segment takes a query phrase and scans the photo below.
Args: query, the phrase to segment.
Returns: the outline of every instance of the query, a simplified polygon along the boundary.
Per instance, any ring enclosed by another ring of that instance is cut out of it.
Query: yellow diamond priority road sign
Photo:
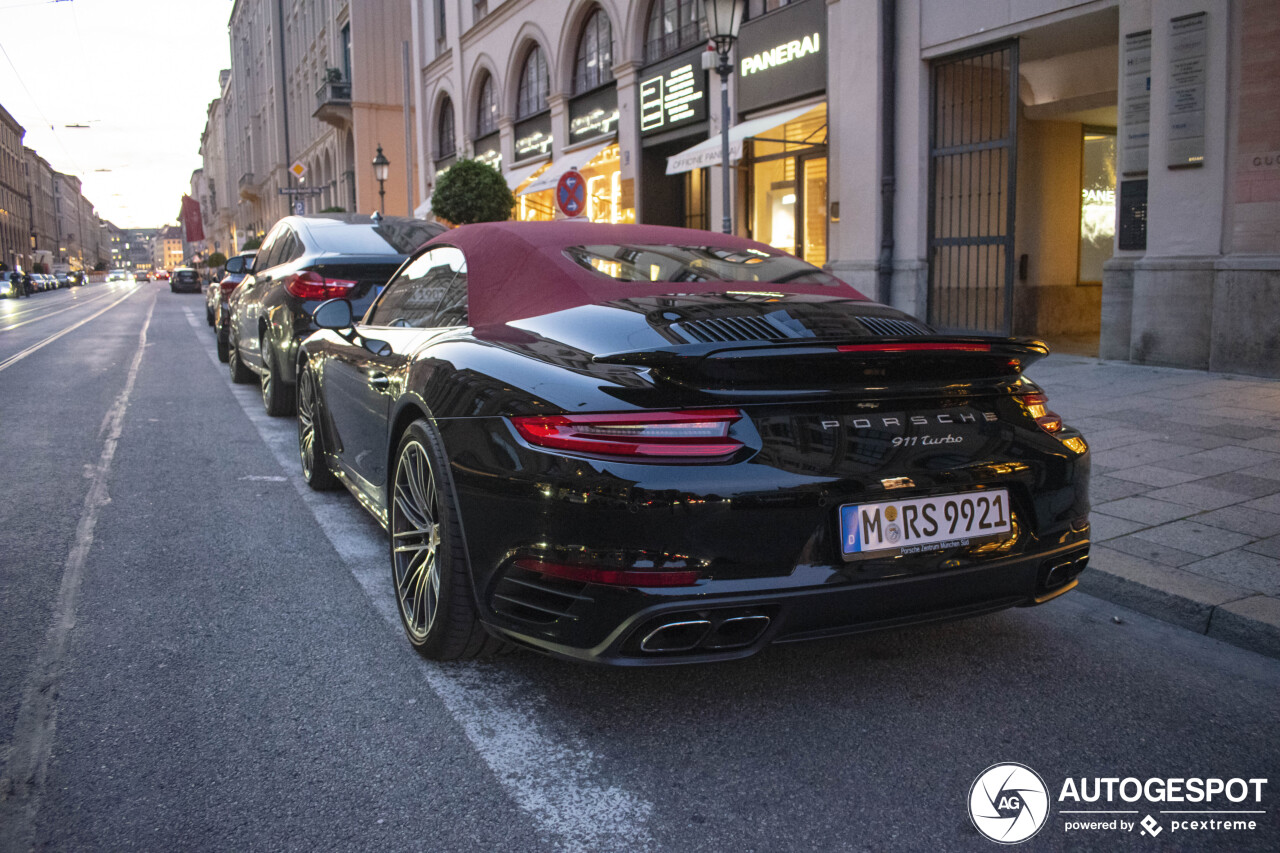
[[[290,166],[290,171],[296,178],[300,179],[304,177],[307,170],[306,166],[300,162],[296,162]]]

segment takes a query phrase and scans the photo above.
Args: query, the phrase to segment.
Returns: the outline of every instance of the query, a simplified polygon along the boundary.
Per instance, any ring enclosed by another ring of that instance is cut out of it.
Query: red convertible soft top
[[[636,297],[680,293],[709,293],[739,291],[762,291],[823,296],[830,298],[865,300],[863,295],[833,276],[828,283],[733,281],[622,281],[585,267],[566,255],[565,250],[581,246],[681,246],[761,253],[773,257],[790,257],[772,247],[737,236],[667,226],[595,224],[585,221],[483,223],[459,227],[435,237],[425,245],[452,245],[462,250],[468,263],[468,312],[472,327],[488,327],[580,306]]]

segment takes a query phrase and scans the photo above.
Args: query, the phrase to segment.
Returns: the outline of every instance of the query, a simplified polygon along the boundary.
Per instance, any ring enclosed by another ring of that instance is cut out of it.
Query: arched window
[[[493,79],[491,75],[485,74],[479,90],[477,119],[476,126],[476,137],[482,137],[498,130],[498,116],[497,103],[494,91]]]
[[[703,7],[699,0],[653,0],[649,13],[646,31],[645,60],[651,62],[695,46],[706,40],[702,31]]]
[[[546,61],[541,46],[534,45],[526,56],[519,80],[517,103],[517,119],[522,119],[538,114],[548,108],[549,81]]]
[[[586,92],[613,80],[612,65],[612,37],[610,20],[602,9],[597,8],[586,21],[578,44],[575,62],[574,95]]]
[[[438,113],[436,159],[444,159],[456,155],[456,141],[454,111],[451,100],[446,96],[442,102]]]

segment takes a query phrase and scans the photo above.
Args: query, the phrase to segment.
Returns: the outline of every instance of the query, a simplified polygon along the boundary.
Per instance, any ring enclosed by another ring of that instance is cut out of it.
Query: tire
[[[225,336],[219,332],[215,328],[216,352],[218,360],[222,363],[227,363],[229,359],[229,344]]]
[[[329,466],[322,429],[318,383],[314,368],[306,363],[299,372],[297,388],[297,410],[299,450],[303,476],[310,488],[317,491],[331,491],[341,484]]]
[[[241,362],[238,351],[238,348],[231,345],[228,340],[228,364],[231,381],[236,384],[247,384],[253,380],[256,376]]]
[[[262,396],[264,407],[269,416],[278,417],[293,414],[294,408],[293,390],[281,379],[269,332],[263,335],[260,341],[260,352],[263,364],[263,371],[260,375]]]
[[[207,324],[212,327],[215,325],[215,319],[214,314],[211,308],[206,305],[206,316]]]
[[[388,514],[392,579],[402,626],[411,645],[424,658],[441,661],[468,659],[489,655],[501,649],[504,643],[489,635],[478,621],[467,560],[450,477],[441,442],[424,420],[417,420],[408,427],[398,444],[390,488]]]

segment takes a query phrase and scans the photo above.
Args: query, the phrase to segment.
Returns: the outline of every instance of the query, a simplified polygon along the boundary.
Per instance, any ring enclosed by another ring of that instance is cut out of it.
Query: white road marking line
[[[70,633],[74,627],[86,560],[93,543],[100,510],[110,502],[108,483],[125,416],[146,347],[148,331],[156,303],[153,298],[145,318],[124,387],[103,421],[110,426],[97,465],[90,467],[91,481],[72,547],[68,554],[50,625],[32,671],[25,685],[10,748],[0,780],[0,824],[15,844],[14,849],[25,849],[30,845],[45,781],[56,728],[58,684]]]
[[[241,481],[253,481],[276,482],[287,482],[288,478],[284,476],[262,475],[247,475],[236,478]]]
[[[0,327],[0,332],[11,330],[78,308],[85,307],[94,303],[110,297],[112,294],[108,292],[93,297],[83,302],[75,302],[73,296],[73,304],[60,309],[44,313],[26,320],[21,321],[4,327]]]
[[[506,792],[562,850],[648,850],[656,846],[646,826],[654,806],[635,793],[608,782],[589,747],[580,737],[558,735],[540,719],[547,713],[544,698],[537,685],[509,672],[456,664],[445,667],[422,660],[420,674],[440,699]],[[228,376],[225,380],[236,399],[353,576],[394,633],[395,641],[404,642],[398,614],[392,594],[385,533],[346,491],[323,493],[312,491],[301,478],[295,420],[266,416],[257,386],[231,384]],[[218,362],[211,335],[203,344],[210,359],[227,376],[224,365]]]
[[[5,360],[0,362],[0,371],[5,369],[83,325],[100,316],[138,292],[134,289],[109,305],[93,314],[29,347]]]

